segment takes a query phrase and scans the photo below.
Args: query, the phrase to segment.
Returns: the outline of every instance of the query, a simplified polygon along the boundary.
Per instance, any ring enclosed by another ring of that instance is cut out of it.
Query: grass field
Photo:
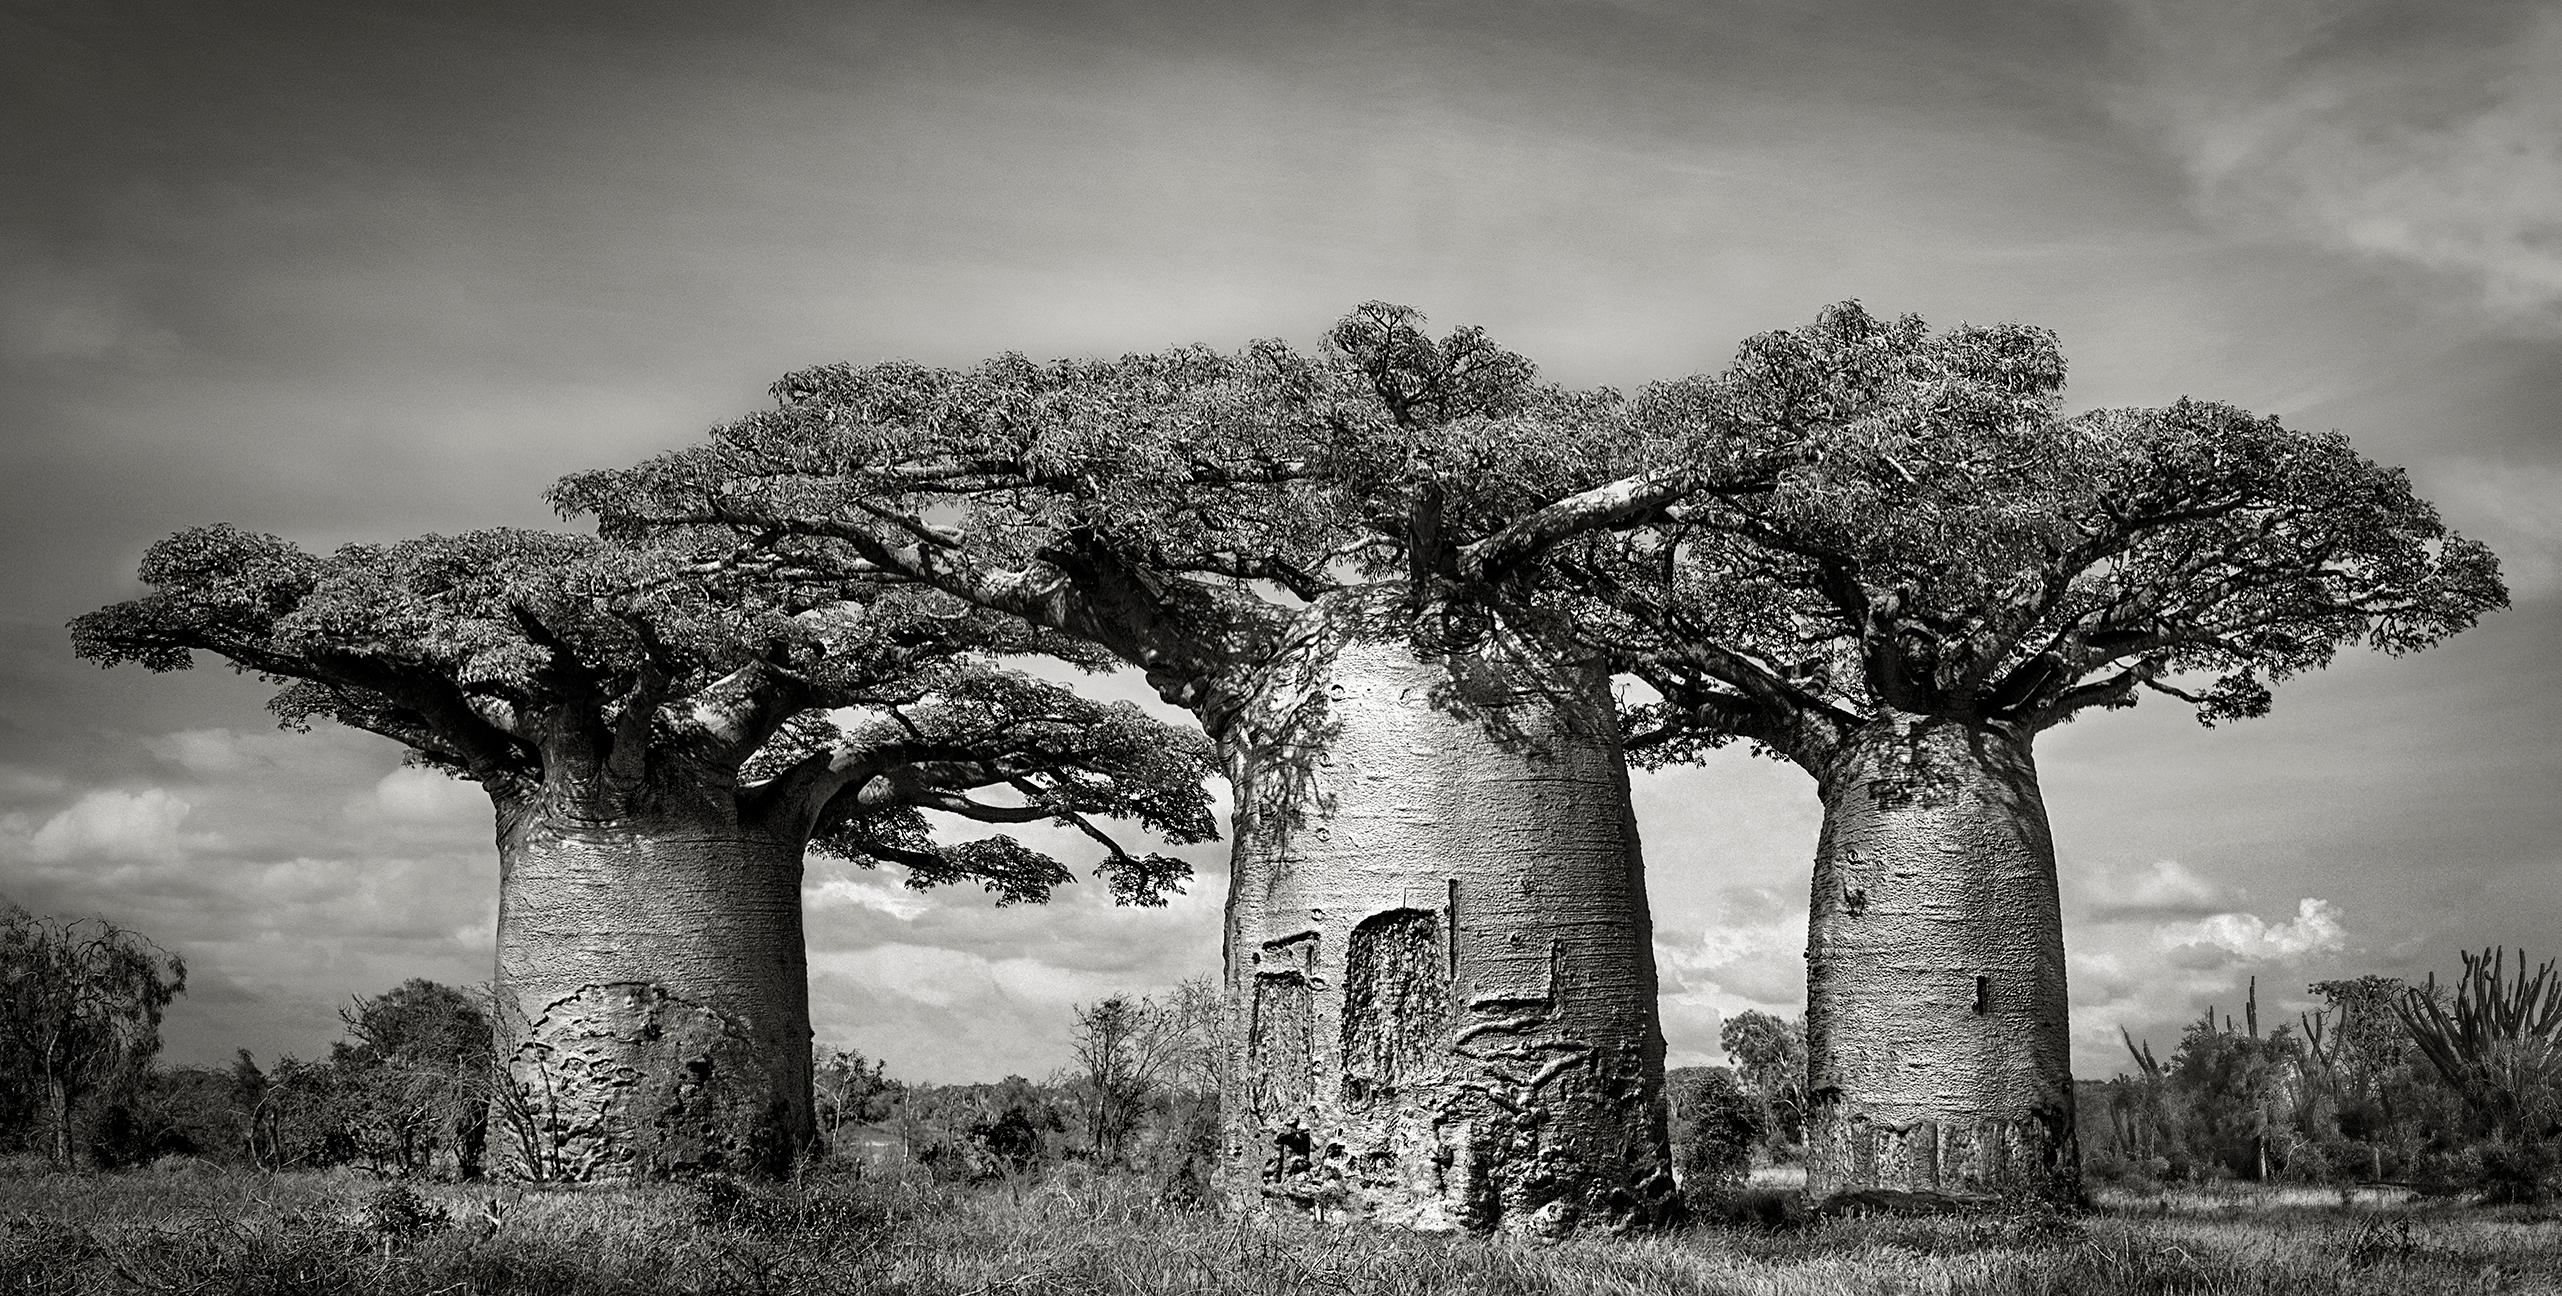
[[[244,1174],[10,1175],[0,1178],[0,1292],[11,1293],[932,1293],[1757,1293],[1786,1296],[1850,1293],[2562,1293],[2562,1213],[2341,1199],[2339,1192],[2242,1190],[2105,1197],[2098,1212],[2079,1218],[1985,1215],[1700,1226],[1648,1236],[1585,1238],[1547,1247],[1497,1240],[1397,1236],[1317,1222],[1256,1223],[1154,1206],[1132,1182],[1067,1173],[989,1188],[951,1189],[908,1178],[830,1179],[773,1191],[681,1187],[548,1193],[451,1184],[392,1190],[364,1177]]]

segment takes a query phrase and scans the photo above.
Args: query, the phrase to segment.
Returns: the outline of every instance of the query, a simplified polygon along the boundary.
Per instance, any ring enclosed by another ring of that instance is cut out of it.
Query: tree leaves
[[[106,665],[132,660],[155,670],[186,669],[195,650],[209,651],[281,684],[269,707],[288,728],[323,717],[393,738],[419,763],[483,783],[504,806],[564,796],[616,819],[645,812],[653,797],[685,803],[724,792],[804,826],[869,810],[891,783],[946,794],[991,787],[1028,798],[1042,816],[1085,827],[1087,816],[1132,820],[1177,842],[1212,838],[1206,739],[993,664],[993,655],[1051,651],[1082,667],[1104,664],[1093,648],[920,587],[896,587],[737,556],[733,546],[682,532],[629,543],[545,531],[495,530],[344,547],[322,558],[279,539],[218,525],[179,533],[152,547],[142,569],[154,592],[75,621],[75,650]],[[1042,897],[1065,869],[1025,849],[966,845],[947,851],[892,824],[882,844],[931,856],[938,876],[975,876],[1017,899]],[[1116,894],[1144,903],[1189,870],[1132,857],[1106,839]],[[827,713],[848,707],[896,717],[891,751],[871,754]],[[765,791],[792,779],[816,804],[778,804]],[[861,836],[830,825],[825,841],[860,850]]]
[[[775,384],[776,407],[720,425],[706,441],[623,470],[572,474],[551,495],[565,513],[595,513],[610,534],[713,532],[778,560],[915,582],[1100,643],[1151,672],[1168,696],[1194,705],[1199,683],[1265,652],[1297,608],[1347,584],[1402,577],[1417,581],[1417,610],[1467,595],[1456,556],[1531,508],[1679,454],[1633,433],[1613,392],[1570,392],[1539,383],[1530,362],[1467,327],[1434,339],[1411,309],[1370,302],[1343,319],[1313,356],[1269,340],[1226,354],[1194,346],[1118,358],[1037,362],[1009,353],[964,370],[896,363],[804,369]]]
[[[2015,324],[1929,333],[1916,318],[1880,322],[1851,303],[1828,310],[1810,327],[1750,339],[1723,374],[1651,387],[1637,398],[1638,421],[1754,448],[1785,467],[1766,490],[1700,491],[1651,526],[1590,539],[1556,558],[1572,577],[1546,598],[1556,613],[1606,641],[1665,697],[1649,720],[1735,731],[1808,760],[1826,741],[1790,718],[1851,723],[1884,707],[2045,728],[2091,706],[2129,706],[2143,690],[2185,700],[2206,723],[2265,714],[2275,685],[2357,642],[2394,653],[2428,646],[2507,603],[2494,558],[2480,545],[2449,533],[2400,472],[2362,458],[2337,434],[2303,433],[2226,405],[2185,399],[2165,408],[2060,413],[2063,361],[2050,334]]]

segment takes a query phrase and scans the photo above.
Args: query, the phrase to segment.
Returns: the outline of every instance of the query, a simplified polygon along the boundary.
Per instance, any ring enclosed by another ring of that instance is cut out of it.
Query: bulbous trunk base
[[[1528,659],[1515,648],[1451,661],[1422,661],[1401,638],[1352,635],[1318,613],[1295,658],[1268,673],[1229,755],[1240,807],[1227,933],[1229,1083],[1222,1187],[1238,1206],[1336,1211],[1407,1229],[1554,1233],[1659,1221],[1672,1211],[1651,940],[1638,847],[1606,680],[1595,672]]]
[[[800,904],[801,853],[787,845],[730,830],[569,830],[540,825],[504,842],[496,1021],[501,1090],[492,1106],[494,1159],[505,1174],[539,1180],[616,1181],[711,1171],[781,1173],[814,1133],[810,1096],[810,1036]]]
[[[1816,1199],[1868,1191],[1959,1196],[2032,1195],[2070,1203],[2080,1198],[2063,947],[2053,848],[2027,741],[2004,730],[1899,714],[1879,720],[1851,738],[1824,780],[1825,822],[1813,883],[1809,956],[1808,1193]]]

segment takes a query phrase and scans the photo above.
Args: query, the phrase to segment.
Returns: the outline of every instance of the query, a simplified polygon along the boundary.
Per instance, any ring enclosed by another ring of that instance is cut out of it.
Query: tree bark
[[[2027,736],[1994,726],[1892,712],[1847,736],[1821,783],[1825,817],[1810,905],[1808,1191],[1815,1200],[1862,1189],[1953,1195],[2029,1194],[2069,1202],[2080,1197],[2061,919],[2053,848]]]
[[[502,1168],[519,1177],[576,1181],[637,1179],[704,1171],[780,1172],[814,1135],[807,980],[801,916],[802,842],[743,826],[713,809],[615,820],[532,814],[503,827],[495,1023],[501,1092],[495,1105]]]
[[[1284,649],[1253,675],[1238,715],[1218,729],[1237,796],[1234,863],[1227,915],[1223,1189],[1242,1206],[1294,1204],[1411,1228],[1556,1234],[1583,1225],[1614,1227],[1664,1218],[1673,1200],[1663,1105],[1663,1055],[1642,864],[1606,675],[1504,639],[1451,657],[1420,656],[1405,637],[1401,586],[1330,598],[1304,615]]]
[[[71,1123],[72,1106],[69,1079],[58,1070],[48,1073],[46,1086],[50,1139],[51,1164],[57,1169],[70,1169],[74,1165]]]

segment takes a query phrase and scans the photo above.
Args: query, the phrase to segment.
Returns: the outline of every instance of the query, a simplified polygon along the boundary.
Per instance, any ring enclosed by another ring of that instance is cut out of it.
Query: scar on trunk
[[[1349,938],[1341,1027],[1343,1100],[1356,1105],[1393,1096],[1399,1087],[1438,1067],[1449,1046],[1450,992],[1444,965],[1439,916],[1423,909],[1402,908],[1375,915],[1359,924]]]
[[[1313,1049],[1313,991],[1305,972],[1295,969],[1260,972],[1255,977],[1248,1034],[1248,1097],[1257,1119],[1269,1122],[1297,1112],[1312,1096],[1310,1071]]]
[[[572,1179],[639,1177],[724,1169],[770,1168],[791,1149],[763,1146],[756,1136],[771,1126],[776,1089],[750,1031],[736,1018],[647,982],[592,984],[546,1003],[528,1027],[508,1067],[518,1156],[534,1177]]]

